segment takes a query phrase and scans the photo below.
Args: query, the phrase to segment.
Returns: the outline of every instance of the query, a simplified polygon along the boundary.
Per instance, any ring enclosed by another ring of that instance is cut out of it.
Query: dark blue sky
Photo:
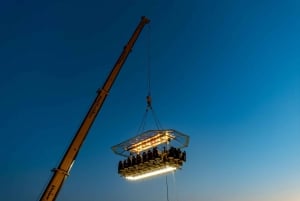
[[[50,169],[57,166],[95,96],[97,88],[101,87],[114,63],[143,15],[151,19],[151,24],[144,29],[113,87],[78,156],[70,176],[66,181],[57,200],[72,201],[90,200],[125,201],[143,201],[166,200],[165,176],[142,182],[128,182],[117,176],[116,165],[120,158],[112,153],[110,147],[135,135],[145,109],[145,96],[147,92],[147,58],[149,34],[151,39],[150,46],[153,106],[164,128],[173,128],[191,136],[190,145],[187,150],[188,160],[182,170],[168,176],[170,201],[188,200],[193,201],[299,201],[300,195],[300,123],[300,2],[295,0],[277,1],[199,1],[191,0],[184,3],[178,0],[162,1],[138,1],[134,0],[118,1],[1,1],[0,6],[0,88],[1,92],[0,107],[1,160],[0,173],[0,200],[37,200],[51,175]],[[155,128],[149,121],[148,128]]]

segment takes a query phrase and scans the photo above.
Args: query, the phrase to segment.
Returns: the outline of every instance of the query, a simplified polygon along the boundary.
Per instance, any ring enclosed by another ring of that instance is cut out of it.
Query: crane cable
[[[151,26],[149,26],[148,29],[148,38],[147,43],[148,41],[147,48],[147,65],[148,73],[147,71],[148,77],[148,94],[146,98],[147,100],[147,107],[150,111],[151,110],[153,118],[155,122],[157,129],[162,129],[162,126],[152,106],[151,88],[151,51]]]
[[[151,56],[150,52],[151,38],[151,27],[149,24],[148,29],[147,48],[147,88],[148,92],[146,98],[146,104],[147,102],[146,110],[142,118],[142,120],[138,130],[138,134],[139,133],[145,130],[148,113],[150,111],[152,112],[152,116],[158,130],[162,129],[162,127],[160,121],[159,121],[155,112],[152,106],[151,87]],[[165,185],[166,183],[166,193],[167,201],[169,201],[169,194],[168,179],[166,175]]]
[[[151,58],[150,54],[151,34],[151,27],[149,24],[148,28],[147,47],[147,90],[148,92],[146,97],[146,101],[147,105],[146,106],[146,110],[143,116],[141,123],[139,127],[138,132],[143,132],[146,126],[146,122],[149,110],[150,112],[151,110],[153,119],[157,128],[158,129],[162,129],[162,127],[160,121],[159,121],[155,112],[152,106],[151,87]]]
[[[166,193],[167,197],[167,201],[169,201],[169,194],[168,187],[168,183],[167,174],[166,177],[166,189],[167,193],[166,191],[167,195]]]
[[[150,69],[151,65],[151,57],[150,53],[151,45],[150,47],[151,43],[151,28],[152,27],[148,26],[148,30],[147,45],[147,78],[148,84],[147,82],[148,86],[148,96],[151,96],[151,67]]]

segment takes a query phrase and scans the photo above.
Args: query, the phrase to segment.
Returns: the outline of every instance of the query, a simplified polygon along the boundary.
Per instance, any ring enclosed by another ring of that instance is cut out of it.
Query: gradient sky
[[[111,201],[153,201],[166,200],[165,176],[141,182],[128,182],[117,175],[117,163],[121,158],[111,152],[110,147],[137,134],[137,130],[145,110],[145,97],[147,93],[147,67],[148,49],[150,54],[153,107],[164,128],[172,128],[190,135],[190,145],[187,149],[188,159],[182,170],[168,176],[170,201],[300,201],[300,4],[299,0],[271,1],[248,1],[192,0],[183,2],[178,0],[161,1],[157,0],[149,1],[128,0],[108,1],[91,0],[79,1],[4,1],[0,2],[0,88],[1,92],[0,105],[1,164],[0,169],[0,199],[4,201],[38,200],[51,175],[50,170],[57,166],[95,96],[132,33],[143,14],[151,19],[151,24],[144,29],[113,87],[78,156],[70,176],[65,182],[57,200],[62,201],[102,200]],[[150,120],[147,128],[155,129]]]

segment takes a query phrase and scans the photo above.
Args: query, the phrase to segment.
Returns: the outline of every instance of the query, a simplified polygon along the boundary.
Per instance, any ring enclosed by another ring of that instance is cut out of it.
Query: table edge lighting
[[[133,176],[126,176],[125,178],[129,180],[138,180],[151,177],[162,174],[174,171],[177,169],[176,167],[166,166],[161,169],[154,171],[146,173],[141,175]]]

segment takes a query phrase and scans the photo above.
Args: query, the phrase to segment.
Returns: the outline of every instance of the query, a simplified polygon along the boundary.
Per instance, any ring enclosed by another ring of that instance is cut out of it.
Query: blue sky
[[[135,135],[145,109],[145,96],[147,92],[147,67],[148,49],[150,56],[153,106],[164,128],[173,128],[191,136],[190,145],[187,149],[188,159],[182,170],[168,176],[170,201],[190,200],[197,201],[300,201],[300,145],[300,5],[299,1],[222,1],[218,0],[210,1],[144,1],[129,0],[123,1],[36,1],[1,1],[0,6],[0,87],[1,91],[0,108],[1,159],[0,174],[1,178],[0,189],[1,200],[38,200],[51,175],[50,170],[57,166],[95,96],[97,89],[101,86],[143,14],[152,20],[149,26],[145,27],[116,81],[79,154],[69,177],[64,184],[57,200],[106,200],[143,201],[166,200],[165,176],[141,182],[128,182],[118,176],[116,166],[120,158],[111,151],[110,147]],[[155,128],[149,121],[148,129]],[[150,48],[147,42],[150,36]]]

